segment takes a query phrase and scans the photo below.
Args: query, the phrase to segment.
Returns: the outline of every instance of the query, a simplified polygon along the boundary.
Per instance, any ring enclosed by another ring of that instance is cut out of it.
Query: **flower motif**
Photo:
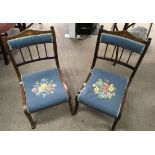
[[[44,99],[47,95],[48,95],[53,93],[55,89],[56,85],[56,84],[53,83],[53,80],[43,79],[37,81],[33,84],[33,88],[30,90],[37,96],[38,96],[42,95]]]
[[[95,94],[97,94],[99,98],[110,99],[114,96],[115,96],[116,92],[116,89],[113,83],[110,83],[109,80],[104,79],[106,80],[98,79],[99,80],[95,82],[92,86],[93,86],[93,90]]]
[[[99,92],[99,88],[97,87],[94,88],[95,93],[98,93]]]
[[[109,89],[110,92],[113,92],[115,89],[114,85],[112,84],[110,84]]]

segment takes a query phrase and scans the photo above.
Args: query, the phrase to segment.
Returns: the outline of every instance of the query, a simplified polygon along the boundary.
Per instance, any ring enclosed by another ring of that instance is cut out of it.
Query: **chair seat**
[[[125,78],[106,71],[100,69],[94,68],[90,77],[87,83],[79,95],[78,100],[81,103],[88,106],[93,108],[99,111],[107,114],[111,116],[116,118],[117,117],[119,113],[120,107],[125,91],[128,81],[129,80]]]
[[[51,70],[46,70],[34,73],[28,75],[24,75],[22,78],[24,86],[26,99],[27,111],[30,113],[35,112],[42,109],[68,101],[68,96],[60,80],[59,74],[57,70],[58,69],[49,69]]]

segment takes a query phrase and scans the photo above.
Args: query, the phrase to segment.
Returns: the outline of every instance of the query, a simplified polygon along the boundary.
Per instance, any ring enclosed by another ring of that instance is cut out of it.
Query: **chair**
[[[30,123],[33,130],[35,127],[35,123],[31,115],[33,113],[49,107],[57,105],[62,103],[69,102],[70,111],[72,114],[72,109],[71,98],[70,94],[60,69],[58,58],[57,50],[57,46],[55,32],[53,27],[51,27],[51,31],[26,30],[22,32],[17,35],[7,37],[3,37],[4,46],[8,49],[10,58],[17,74],[21,91],[22,99],[22,108]],[[19,69],[21,66],[38,61],[49,60],[51,59],[55,60],[56,68],[53,68],[22,75]],[[16,55],[14,52],[15,50],[17,54],[17,50],[21,57],[20,62],[17,62]],[[48,44],[53,44],[53,53],[51,48],[49,52]],[[54,56],[49,56],[52,52]],[[31,50],[33,46],[33,51]],[[42,46],[42,48],[38,47]],[[35,50],[35,54],[33,53]],[[29,54],[29,59],[28,57]]]
[[[94,109],[102,113],[104,113],[114,118],[114,121],[111,129],[114,130],[119,119],[120,119],[123,109],[125,102],[126,95],[131,82],[150,44],[151,40],[150,38],[146,41],[136,37],[126,31],[107,31],[103,29],[102,25],[99,31],[95,50],[94,57],[90,72],[84,84],[81,89],[77,94],[75,99],[76,103],[74,113],[76,115],[79,107],[79,102]],[[110,63],[110,62],[115,66],[114,69],[119,65],[128,69],[131,70],[131,74],[128,78],[122,75],[111,72],[101,69],[97,68],[96,65],[97,60],[104,60]],[[103,56],[100,56],[99,53],[101,44],[105,43],[105,50]],[[130,61],[133,56],[134,59],[135,55],[138,56],[137,62],[133,65]],[[127,56],[127,49],[129,54]],[[119,64],[116,67],[115,64]],[[125,57],[127,59],[124,59],[124,55]]]

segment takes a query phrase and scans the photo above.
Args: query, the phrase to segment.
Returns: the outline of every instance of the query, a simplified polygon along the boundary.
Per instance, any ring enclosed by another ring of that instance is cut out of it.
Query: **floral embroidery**
[[[109,80],[103,80],[102,82],[102,79],[98,79],[98,81],[93,84],[93,90],[95,94],[97,94],[99,98],[101,98],[108,99],[106,98],[111,99],[114,95],[115,97],[116,89],[114,85],[115,84],[110,83]]]
[[[44,99],[47,95],[48,95],[53,93],[55,89],[56,85],[56,84],[53,83],[53,80],[43,79],[36,81],[34,85],[33,86],[32,90],[31,91],[35,94],[37,95],[35,96],[39,96],[42,95]]]

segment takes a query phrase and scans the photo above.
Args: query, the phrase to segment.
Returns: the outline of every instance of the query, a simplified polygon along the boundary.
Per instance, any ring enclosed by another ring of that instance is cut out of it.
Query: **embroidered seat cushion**
[[[25,74],[22,78],[24,86],[26,98],[26,103],[28,112],[32,113],[42,109],[46,108],[50,106],[56,105],[68,101],[68,96],[60,80],[59,74],[57,70],[58,69],[49,69],[51,70],[47,70],[34,73],[26,75]]]
[[[117,117],[120,109],[120,107],[124,94],[128,81],[129,80],[123,77],[100,69],[94,68],[90,77],[86,85],[85,86],[82,90],[78,98],[78,101],[101,112],[105,113],[113,117]]]

